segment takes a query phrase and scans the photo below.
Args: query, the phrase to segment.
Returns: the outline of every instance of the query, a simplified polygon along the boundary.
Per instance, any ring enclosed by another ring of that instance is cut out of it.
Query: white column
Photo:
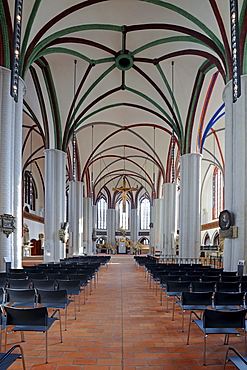
[[[163,185],[164,193],[163,206],[164,210],[163,227],[163,249],[162,253],[164,257],[165,256],[176,255],[176,248],[175,241],[177,233],[178,208],[178,191],[176,183],[166,183]]]
[[[19,78],[18,97],[18,102],[15,103],[14,128],[13,143],[13,156],[14,162],[12,167],[13,189],[13,214],[15,217],[15,225],[16,229],[13,235],[12,260],[12,268],[22,268],[22,128],[23,106],[23,98],[25,91],[25,85],[23,81]]]
[[[96,232],[97,226],[97,207],[96,205],[92,205],[92,233],[94,228],[95,230]],[[92,239],[92,253],[95,254],[96,254],[96,239],[94,242]]]
[[[68,214],[69,229],[70,233],[69,246],[69,251],[71,255],[77,256],[83,253],[83,187],[84,183],[77,181],[70,181],[69,184]]]
[[[181,156],[180,161],[180,174],[181,178],[180,183],[180,202],[179,223],[180,227],[179,246],[179,257],[184,258],[199,258],[200,248],[200,193],[201,171],[201,154],[195,153],[191,153]]]
[[[241,76],[241,96],[234,104],[232,100],[232,80],[227,84],[224,91],[223,96],[226,114],[225,115],[225,208],[234,215],[234,223],[238,228],[238,237],[235,239],[225,239],[224,244],[224,269],[228,271],[237,271],[238,260],[247,260],[247,212],[246,214],[247,202],[246,186],[247,178],[247,75]]]
[[[92,199],[89,197],[84,197],[83,200],[83,241],[84,253],[88,255],[92,255],[92,233],[93,229],[92,224]]]
[[[116,210],[114,209],[107,209],[107,239],[108,243],[114,247],[115,247],[115,241],[116,223]]]
[[[65,244],[60,241],[59,236],[59,231],[61,228],[61,223],[66,221],[65,208],[65,194],[66,172],[66,154],[62,151],[54,149],[48,149],[44,151],[45,157],[45,220],[44,231],[45,235],[44,252],[44,262],[58,262],[60,259],[65,258]]]
[[[131,209],[130,220],[130,239],[134,241],[132,242],[137,242],[138,240],[139,228],[140,228],[139,224],[139,220],[138,209],[134,208],[135,209]]]
[[[0,171],[1,175],[0,180],[0,214],[9,214],[15,217],[15,231],[7,238],[4,233],[0,233],[0,271],[5,271],[5,266],[4,257],[7,257],[12,263],[12,267],[21,267],[21,244],[22,226],[21,203],[21,178],[22,171],[21,162],[22,128],[22,106],[24,91],[24,84],[22,80],[19,81],[19,100],[17,103],[10,95],[10,91],[11,71],[0,66],[0,115],[1,119],[0,124]],[[13,245],[15,249],[13,251]]]
[[[162,251],[163,241],[163,199],[155,199],[155,209],[154,207],[155,212],[154,231],[154,241],[155,251]]]

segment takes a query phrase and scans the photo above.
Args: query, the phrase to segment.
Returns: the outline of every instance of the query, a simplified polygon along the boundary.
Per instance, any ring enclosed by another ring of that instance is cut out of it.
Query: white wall
[[[29,234],[30,240],[33,239],[39,240],[37,239],[39,239],[38,235],[41,233],[45,234],[44,233],[44,225],[45,224],[41,223],[27,219],[24,218],[23,222],[27,224],[29,228]]]

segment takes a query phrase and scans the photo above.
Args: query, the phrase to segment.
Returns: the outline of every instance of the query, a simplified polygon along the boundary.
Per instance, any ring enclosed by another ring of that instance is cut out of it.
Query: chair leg
[[[185,310],[182,309],[182,332],[184,332],[184,316]]]
[[[174,321],[174,317],[175,307],[175,303],[176,299],[175,298],[175,294],[173,297],[173,306],[172,317],[172,321]]]
[[[25,342],[24,333],[25,332],[21,331],[21,341],[24,342]]]
[[[205,331],[204,332],[204,337],[203,352],[203,357],[204,361],[203,365],[206,366],[206,339],[207,335]]]
[[[189,325],[188,329],[187,342],[187,346],[189,344],[190,332],[191,322],[192,324],[191,315],[192,315],[190,311]]]
[[[23,350],[21,346],[19,347],[20,349],[22,362],[23,368],[23,370],[26,370],[25,362]]]
[[[48,362],[48,330],[45,331],[46,341],[46,365]]]
[[[60,331],[60,336],[61,344],[63,342],[62,335],[62,327],[61,316],[61,312],[59,308],[58,311],[59,317]]]
[[[75,319],[76,321],[76,303],[75,294],[74,296],[74,307]]]
[[[67,307],[66,305],[65,312],[65,332],[67,329]]]

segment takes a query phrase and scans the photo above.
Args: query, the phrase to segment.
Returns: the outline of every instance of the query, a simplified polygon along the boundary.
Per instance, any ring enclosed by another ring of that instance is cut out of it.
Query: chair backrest
[[[240,282],[240,277],[238,276],[224,275],[222,276],[221,277],[221,281],[224,282]]]
[[[45,280],[38,280],[32,279],[32,282],[33,288],[38,289],[48,290],[52,290],[56,289],[57,285],[57,281],[56,283],[55,279]]]
[[[10,273],[8,274],[8,278],[11,279],[26,279],[27,275],[26,277],[26,274],[24,270],[22,272],[14,273],[16,272]]]
[[[231,292],[220,292],[216,291],[214,295],[214,306],[227,305],[243,305],[244,301],[244,292],[239,292],[235,293]]]
[[[39,289],[37,290],[38,296],[38,303],[59,303],[66,304],[67,302],[67,291],[65,290],[53,290],[55,291],[49,290],[45,290]]]
[[[15,289],[7,288],[6,291],[6,302],[15,302],[32,303],[36,303],[36,293],[34,289]]]
[[[211,305],[212,303],[212,301],[213,291],[205,292],[187,292],[183,291],[181,297],[182,305]]]
[[[30,287],[30,282],[29,280],[13,279],[8,279],[8,288],[19,289],[29,289]]]
[[[240,287],[240,291],[247,292],[247,281],[241,281]]]
[[[203,327],[206,328],[241,328],[241,329],[245,328],[245,318],[247,311],[246,309],[242,310],[231,311],[227,311],[215,310],[205,309],[203,316]]]
[[[65,273],[47,273],[47,276],[51,279],[67,279],[67,274]]]
[[[80,280],[57,280],[58,285],[58,289],[61,290],[67,290],[68,295],[69,294],[72,294],[79,291],[80,289]]]
[[[46,274],[40,272],[38,273],[34,272],[30,273],[32,272],[29,273],[28,271],[28,278],[30,279],[43,280],[47,280],[47,278]]]
[[[180,276],[178,275],[161,275],[160,277],[160,281],[163,285],[164,284],[169,280],[170,281],[178,281],[180,280]]]
[[[221,276],[220,278],[220,275],[202,275],[201,279],[203,282],[212,281],[216,282],[220,280]]]
[[[198,282],[192,281],[191,285],[193,293],[194,292],[201,292],[214,291],[215,289],[215,283],[214,281],[208,282]]]
[[[177,292],[179,293],[185,291],[190,291],[190,282],[188,281],[182,281],[184,282],[178,281],[172,281],[168,280],[166,284],[166,288],[167,292]]]
[[[20,325],[41,326],[47,326],[48,318],[48,314],[47,309],[46,307],[28,308],[18,308],[6,306],[4,306],[4,308],[6,312],[6,325]]]
[[[239,290],[240,282],[216,282],[216,291],[223,292],[239,292]]]

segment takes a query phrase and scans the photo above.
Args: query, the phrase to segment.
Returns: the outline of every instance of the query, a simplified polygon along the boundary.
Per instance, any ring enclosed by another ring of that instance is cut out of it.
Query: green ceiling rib
[[[80,53],[70,49],[62,47],[50,47],[43,50],[36,56],[34,61],[37,60],[43,56],[50,54],[56,53],[60,53],[72,55],[86,61],[87,62],[91,64],[94,62],[91,59]]]
[[[242,67],[242,73],[243,75],[247,74],[247,39],[245,35],[245,41],[243,50]],[[239,24],[240,34],[243,27],[244,19],[247,9],[247,0],[244,0],[243,3],[241,11],[239,20]]]
[[[192,36],[173,36],[165,38],[164,38],[153,41],[146,44],[136,49],[132,52],[132,55],[135,55],[145,50],[155,46],[167,43],[176,42],[191,42],[203,45],[207,47],[208,49],[208,45],[207,45],[200,40]]]
[[[243,61],[242,70],[242,74],[245,75],[247,74],[247,39],[246,37],[245,41],[243,53]]]
[[[102,24],[90,24],[86,25],[83,25],[75,26],[63,29],[49,36],[41,41],[36,45],[31,53],[24,70],[22,73],[24,77],[29,67],[33,62],[35,59],[36,55],[42,51],[42,49],[46,48],[51,42],[65,35],[86,30],[107,30],[111,31],[122,32],[122,28],[119,26],[110,25]]]
[[[87,90],[79,101],[74,110],[70,118],[70,119],[67,131],[64,134],[67,143],[69,131],[74,121],[76,113],[77,113],[80,107],[86,98],[95,87],[115,68],[115,64],[114,64],[108,68],[105,72],[101,74]]]
[[[122,106],[125,104],[123,103],[117,103],[109,105],[108,105],[98,109],[88,114],[88,115],[84,117],[77,123],[76,128],[78,128],[81,124],[82,123],[84,122],[89,118],[98,113],[111,108]]]
[[[184,138],[184,135],[182,122],[178,106],[175,98],[169,83],[164,73],[164,72],[161,67],[160,64],[157,64],[156,66],[167,88],[173,104],[176,114],[179,123],[181,134],[181,139],[183,142]]]
[[[239,27],[240,31],[242,30],[243,26],[243,25],[245,14],[247,10],[247,0],[243,0],[243,2],[240,14],[239,21]]]
[[[20,76],[22,75],[22,71],[24,58],[28,41],[30,36],[30,34],[35,18],[40,5],[42,1],[43,0],[35,0],[30,16],[28,20],[23,39],[21,51],[20,56],[20,61],[19,65],[20,71]]]
[[[159,0],[139,0],[139,1],[151,3],[171,10],[177,13],[191,21],[193,23],[201,29],[217,46],[221,51],[221,52],[225,57],[226,58],[225,54],[225,50],[223,45],[221,42],[209,28],[197,18],[183,9],[172,4]]]
[[[193,124],[193,120],[192,115],[194,113],[194,109],[197,103],[199,94],[199,89],[200,83],[203,77],[204,77],[204,73],[201,71],[201,67],[199,76],[195,89],[195,93],[192,98],[192,102],[190,111],[188,113],[188,124],[186,129],[185,138],[185,149],[183,154],[191,153],[190,152],[190,129]]]
[[[8,30],[5,14],[3,3],[3,0],[0,0],[0,25],[2,32],[3,40],[4,46],[3,44],[4,56],[4,67],[10,69],[10,46]]]
[[[177,128],[174,124],[173,120],[163,108],[152,99],[145,94],[135,89],[131,88],[127,86],[125,86],[125,88],[126,90],[131,92],[135,94],[140,96],[149,102],[154,106],[159,109],[160,113],[161,111],[170,123],[176,133],[177,136],[180,143],[181,145],[181,138],[180,134],[177,130]]]
[[[62,136],[61,121],[59,107],[55,88],[51,72],[49,65],[46,65],[46,67],[41,69],[43,70],[42,71],[44,78],[50,103],[50,106],[52,114],[54,126],[54,134],[55,148],[61,150],[62,146]]]

